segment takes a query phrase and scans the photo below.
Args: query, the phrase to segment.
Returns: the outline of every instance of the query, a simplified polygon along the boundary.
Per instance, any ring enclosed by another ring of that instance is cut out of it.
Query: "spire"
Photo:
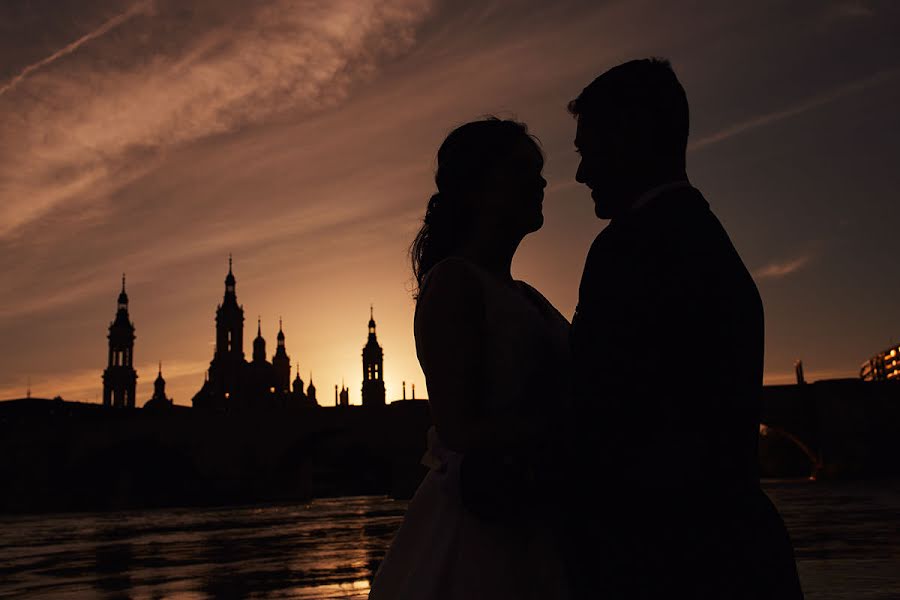
[[[253,362],[266,362],[266,346],[265,341],[261,334],[261,317],[258,317],[258,329],[257,336],[253,342]]]
[[[277,337],[280,346],[284,345],[285,336],[283,332],[282,322],[282,318],[280,316],[279,318],[279,331]]]
[[[161,372],[161,361],[159,361],[159,370],[158,375],[154,383],[154,394],[150,401],[154,401],[158,403],[169,403],[168,399],[166,398],[165,387],[166,383]]]
[[[235,290],[235,285],[236,281],[232,269],[232,256],[229,252],[229,268],[228,273],[225,280],[226,290],[226,295],[230,294],[234,296]]]
[[[297,368],[295,379],[293,381],[293,390],[296,395],[303,395],[303,382],[300,377],[299,370],[299,362]]]
[[[312,380],[312,374],[310,370],[309,383],[307,389],[307,397],[314,405],[318,405],[316,397],[316,388]]]
[[[376,329],[376,325],[374,319],[373,305],[370,303],[370,319],[368,323],[368,329],[369,337],[371,338],[375,336]]]
[[[127,309],[128,301],[128,297],[126,292],[125,283],[125,272],[122,275],[122,286],[120,294],[118,300],[119,309]]]

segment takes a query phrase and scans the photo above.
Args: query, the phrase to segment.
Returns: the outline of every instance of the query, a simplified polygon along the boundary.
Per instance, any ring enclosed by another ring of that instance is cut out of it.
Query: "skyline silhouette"
[[[177,403],[167,396],[160,359],[152,397],[143,402],[136,395],[136,383],[139,378],[133,364],[135,348],[135,325],[128,312],[129,300],[126,289],[126,276],[123,272],[115,319],[109,322],[107,367],[103,372],[103,406],[117,408],[140,408],[152,406],[156,411],[174,403],[210,411],[231,410],[237,408],[252,408],[319,407],[311,368],[305,384],[300,375],[300,362],[292,362],[286,350],[286,337],[280,316],[276,350],[269,356],[261,327],[261,317],[257,317],[257,333],[252,342],[252,360],[248,361],[243,339],[244,307],[237,299],[233,260],[229,253],[224,299],[216,308],[216,342],[213,358],[204,374],[202,385],[188,402]],[[377,341],[374,305],[370,304],[367,340],[362,349],[363,375],[361,381],[360,402],[352,403],[342,377],[339,402],[336,383],[335,406],[361,405],[366,406],[381,406],[397,400],[406,400],[406,380],[401,381],[402,398],[386,400],[382,348]],[[29,379],[26,397],[31,398],[31,383]],[[412,382],[413,400],[416,385]],[[294,366],[297,372],[291,380]]]

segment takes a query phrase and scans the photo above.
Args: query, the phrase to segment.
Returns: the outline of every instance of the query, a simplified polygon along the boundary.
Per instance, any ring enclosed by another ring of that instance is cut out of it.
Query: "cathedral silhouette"
[[[203,411],[225,413],[251,410],[319,407],[312,375],[305,391],[298,364],[295,378],[291,381],[291,360],[287,353],[282,323],[280,318],[275,352],[270,363],[267,358],[266,343],[261,331],[261,320],[257,319],[257,335],[253,342],[252,361],[246,361],[243,346],[244,309],[237,301],[232,259],[229,254],[229,268],[225,281],[224,296],[216,311],[216,338],[215,351],[201,388],[192,398],[193,408]],[[135,328],[129,317],[124,274],[115,320],[110,324],[108,336],[109,343],[108,364],[103,374],[103,405],[113,407],[134,408],[137,374],[133,366]],[[383,351],[377,340],[373,309],[371,305],[367,341],[362,352],[363,366],[362,403],[364,407],[385,407],[385,387],[383,377]],[[166,396],[161,362],[153,396],[143,408],[161,410],[173,406],[173,401]],[[342,384],[339,393],[336,385],[335,406],[349,406],[349,390]]]

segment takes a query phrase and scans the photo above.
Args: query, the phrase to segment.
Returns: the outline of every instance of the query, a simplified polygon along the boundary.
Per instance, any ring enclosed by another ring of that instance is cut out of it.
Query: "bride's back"
[[[539,415],[558,410],[560,397],[568,382],[568,322],[543,296],[526,283],[519,281],[504,281],[464,258],[450,257],[435,265],[425,277],[418,296],[414,326],[417,352],[427,382],[429,397],[434,404],[465,403],[471,415],[500,416],[513,413]],[[439,428],[441,411],[439,407],[436,413]]]

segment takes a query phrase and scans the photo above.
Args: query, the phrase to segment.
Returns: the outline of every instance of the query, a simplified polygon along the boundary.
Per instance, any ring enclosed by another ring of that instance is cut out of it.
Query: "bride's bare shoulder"
[[[483,282],[477,268],[468,261],[457,257],[449,257],[442,260],[429,270],[424,279],[417,298],[416,315],[417,319],[440,315],[445,318],[455,316],[470,316],[483,310]]]

